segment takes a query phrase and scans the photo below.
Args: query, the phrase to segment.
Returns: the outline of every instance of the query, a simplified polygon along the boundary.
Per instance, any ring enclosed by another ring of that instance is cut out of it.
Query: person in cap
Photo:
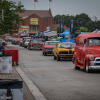
[[[5,48],[7,44],[4,42],[3,41],[1,47],[0,45],[0,50],[5,50]]]

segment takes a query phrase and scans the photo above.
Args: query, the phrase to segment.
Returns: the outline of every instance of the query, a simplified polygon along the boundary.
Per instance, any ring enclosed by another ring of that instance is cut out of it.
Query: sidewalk
[[[12,74],[0,74],[0,78],[4,78],[3,79],[5,78],[10,79],[22,79],[18,73],[15,67],[16,67],[18,66],[13,66],[12,69]],[[33,96],[30,92],[27,86],[23,80],[23,100],[35,100]]]

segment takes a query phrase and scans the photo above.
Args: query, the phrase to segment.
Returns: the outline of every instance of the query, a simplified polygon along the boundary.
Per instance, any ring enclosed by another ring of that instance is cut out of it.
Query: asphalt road
[[[19,62],[20,66],[25,72],[28,76],[36,85],[45,96],[46,98],[47,96],[47,100],[99,100],[100,98],[100,71],[96,72],[97,71],[93,71],[92,73],[87,73],[83,70],[75,70],[72,61],[68,60],[64,60],[58,61],[53,59],[53,56],[49,55],[50,56],[43,56],[41,50],[29,50],[24,48],[17,45],[13,45],[9,43],[8,42],[8,47],[12,49],[18,49],[19,51]]]

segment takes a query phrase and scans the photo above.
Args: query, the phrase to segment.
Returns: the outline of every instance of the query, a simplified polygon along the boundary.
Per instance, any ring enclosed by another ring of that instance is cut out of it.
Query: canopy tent
[[[67,29],[65,32],[60,34],[60,36],[70,36],[70,33]]]

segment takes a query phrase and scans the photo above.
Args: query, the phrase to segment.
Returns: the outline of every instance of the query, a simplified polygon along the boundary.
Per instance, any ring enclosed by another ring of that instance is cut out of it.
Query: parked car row
[[[19,40],[19,45],[22,46],[23,46],[29,50],[38,49],[42,50],[43,51],[43,55],[46,56],[49,54],[53,54],[54,60],[60,61],[62,57],[63,58],[71,58],[73,62],[74,66],[75,64],[75,69],[85,69],[87,73],[91,71],[91,70],[95,70],[96,68],[96,70],[100,69],[100,53],[99,55],[100,51],[100,33],[86,33],[78,35],[76,39],[76,43],[68,42],[62,43],[59,41],[47,41],[43,42],[42,39],[32,39],[28,37],[22,39],[22,38],[18,40],[18,39],[11,39],[12,43],[17,45]],[[6,39],[6,41],[9,41],[9,39]]]

